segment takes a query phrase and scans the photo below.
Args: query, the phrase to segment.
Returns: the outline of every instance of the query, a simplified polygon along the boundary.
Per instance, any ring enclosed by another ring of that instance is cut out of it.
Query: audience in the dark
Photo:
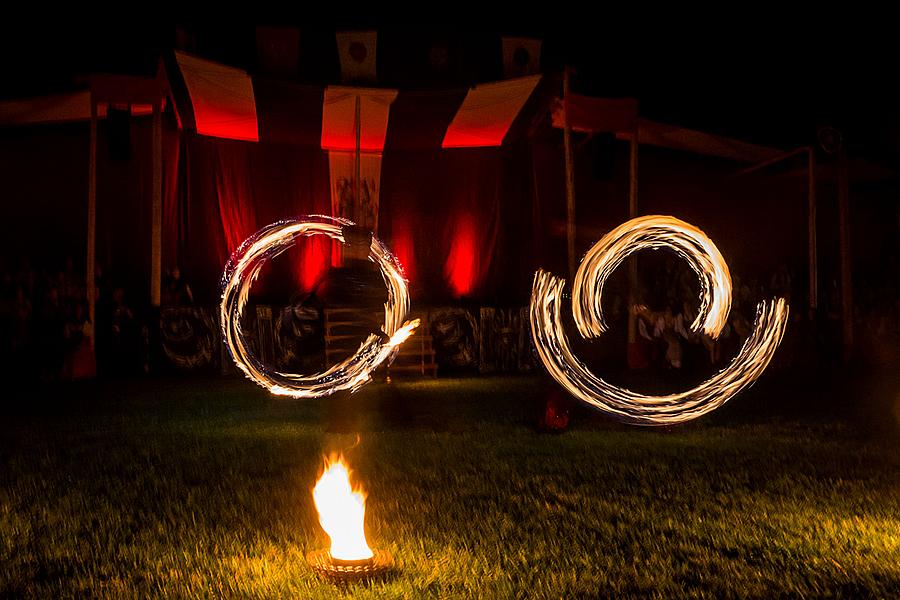
[[[0,259],[0,369],[6,372],[47,381],[90,378],[97,374],[99,361],[103,374],[116,374],[131,360],[140,355],[139,338],[129,332],[124,339],[112,331],[113,324],[121,325],[123,315],[130,312],[124,305],[124,290],[110,291],[101,269],[97,269],[95,296],[95,323],[91,322],[84,274],[75,268],[73,259],[67,257],[61,270],[37,269],[25,258],[14,269]],[[118,340],[120,346],[112,348],[113,340]]]
[[[163,305],[186,305],[193,304],[194,300],[192,291],[189,285],[183,277],[179,267],[175,265],[165,279],[161,300]]]
[[[0,256],[0,368],[8,372],[35,376],[47,381],[91,377],[98,373],[111,376],[135,374],[147,368],[148,321],[142,308],[130,305],[134,298],[122,284],[115,284],[98,266],[95,281],[95,322],[91,322],[84,276],[68,257],[60,270],[36,269],[28,259],[21,259],[14,268]],[[733,355],[752,330],[758,300],[779,296],[805,305],[792,307],[792,322],[803,321],[807,316],[804,294],[794,294],[795,280],[786,264],[760,278],[733,277],[733,303],[728,323],[717,340],[689,328],[696,316],[697,289],[696,276],[676,259],[644,277],[638,291],[638,303],[632,308],[637,319],[638,340],[628,352],[631,368],[676,371],[688,368],[720,368]],[[862,345],[868,340],[888,340],[900,337],[900,301],[897,294],[898,263],[894,255],[886,257],[885,266],[858,269],[854,321]],[[820,353],[825,346],[840,347],[840,298],[838,282],[826,279],[821,287],[818,320],[798,327],[812,340],[804,349]],[[196,299],[177,265],[168,274],[163,285],[162,302],[165,306],[192,305]],[[330,296],[346,295],[359,303],[365,296],[356,284],[332,288]],[[611,294],[614,314],[622,315],[627,303]]]

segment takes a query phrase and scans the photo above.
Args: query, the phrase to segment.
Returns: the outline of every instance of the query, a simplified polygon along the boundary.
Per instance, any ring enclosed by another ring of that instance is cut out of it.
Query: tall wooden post
[[[843,342],[843,359],[845,363],[851,359],[853,344],[853,305],[850,231],[849,182],[847,157],[846,152],[843,148],[839,151],[837,163],[838,173],[837,183],[838,187],[839,229],[841,286],[842,332]]]
[[[92,93],[91,95],[91,108],[89,162],[88,201],[86,263],[86,295],[88,303],[88,313],[91,325],[96,333],[96,284],[95,278],[96,266],[95,262],[96,220],[97,178],[97,105]],[[95,333],[91,338],[91,346],[93,352]]]
[[[354,195],[353,220],[362,225],[360,209],[361,205],[361,97],[357,95],[355,101],[355,151],[354,174]]]
[[[817,230],[817,216],[815,147],[809,146],[794,149],[761,162],[740,171],[738,175],[746,175],[792,158],[803,153],[807,154],[807,192],[808,208],[807,212],[808,224],[808,264],[809,286],[808,304],[809,316],[813,319],[818,303]]]
[[[567,238],[567,252],[569,281],[574,282],[576,268],[575,245],[575,195],[574,172],[574,160],[572,142],[572,133],[570,119],[570,68],[567,67],[564,72],[563,87],[564,127],[564,142],[567,212],[567,224],[566,228]]]
[[[629,147],[629,220],[637,217],[638,173],[638,125],[636,124],[630,140]],[[637,256],[632,256],[629,260],[629,290],[628,294],[629,300],[628,323],[628,341],[631,345],[637,341],[637,322],[634,307],[637,303]]]
[[[162,119],[160,102],[157,98],[153,104],[152,143],[152,173],[151,188],[152,206],[151,237],[151,278],[150,293],[151,306],[159,308],[161,301],[162,262],[161,258],[162,246]]]
[[[809,315],[810,319],[814,318],[818,303],[818,279],[817,256],[817,207],[815,170],[816,166],[815,155],[815,149],[811,145],[808,149],[808,262],[809,296]]]

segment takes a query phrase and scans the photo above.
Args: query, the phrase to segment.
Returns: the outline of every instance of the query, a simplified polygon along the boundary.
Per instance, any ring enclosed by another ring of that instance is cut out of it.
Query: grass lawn
[[[273,398],[243,379],[163,380],[58,385],[0,399],[0,597],[65,597],[434,597],[471,598],[652,596],[663,597],[801,596],[900,597],[900,435],[872,435],[845,420],[769,416],[766,410],[753,411],[755,390],[701,421],[668,430],[630,428],[582,416],[566,434],[539,434],[524,424],[527,406],[539,398],[547,384],[536,378],[489,378],[370,385],[347,400],[298,402]],[[317,521],[310,493],[325,453],[342,449],[367,493],[367,529],[370,545],[391,552],[401,567],[392,580],[340,589],[317,580],[304,561],[306,552],[328,545]],[[352,403],[357,420],[348,425],[342,415]],[[337,425],[361,434],[329,433]]]

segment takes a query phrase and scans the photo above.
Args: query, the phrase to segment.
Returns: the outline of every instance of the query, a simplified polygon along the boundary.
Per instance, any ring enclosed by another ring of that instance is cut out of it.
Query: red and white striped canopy
[[[186,87],[194,122],[185,124],[201,135],[232,139],[317,144],[328,150],[351,150],[356,148],[356,106],[359,101],[360,147],[362,151],[379,152],[388,147],[406,148],[431,147],[447,148],[500,146],[541,79],[538,75],[480,85],[463,92],[457,90],[421,93],[400,91],[392,89],[338,86],[318,87],[254,78],[244,71],[178,52],[176,58]]]

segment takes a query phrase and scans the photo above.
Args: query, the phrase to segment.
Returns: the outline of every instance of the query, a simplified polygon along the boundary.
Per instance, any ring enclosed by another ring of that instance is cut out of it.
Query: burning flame
[[[331,540],[331,557],[340,560],[365,560],[373,557],[373,553],[366,541],[364,530],[365,496],[361,489],[352,489],[349,478],[349,469],[342,456],[333,456],[326,460],[325,470],[317,482],[313,490],[314,502],[319,515],[320,524]]]

